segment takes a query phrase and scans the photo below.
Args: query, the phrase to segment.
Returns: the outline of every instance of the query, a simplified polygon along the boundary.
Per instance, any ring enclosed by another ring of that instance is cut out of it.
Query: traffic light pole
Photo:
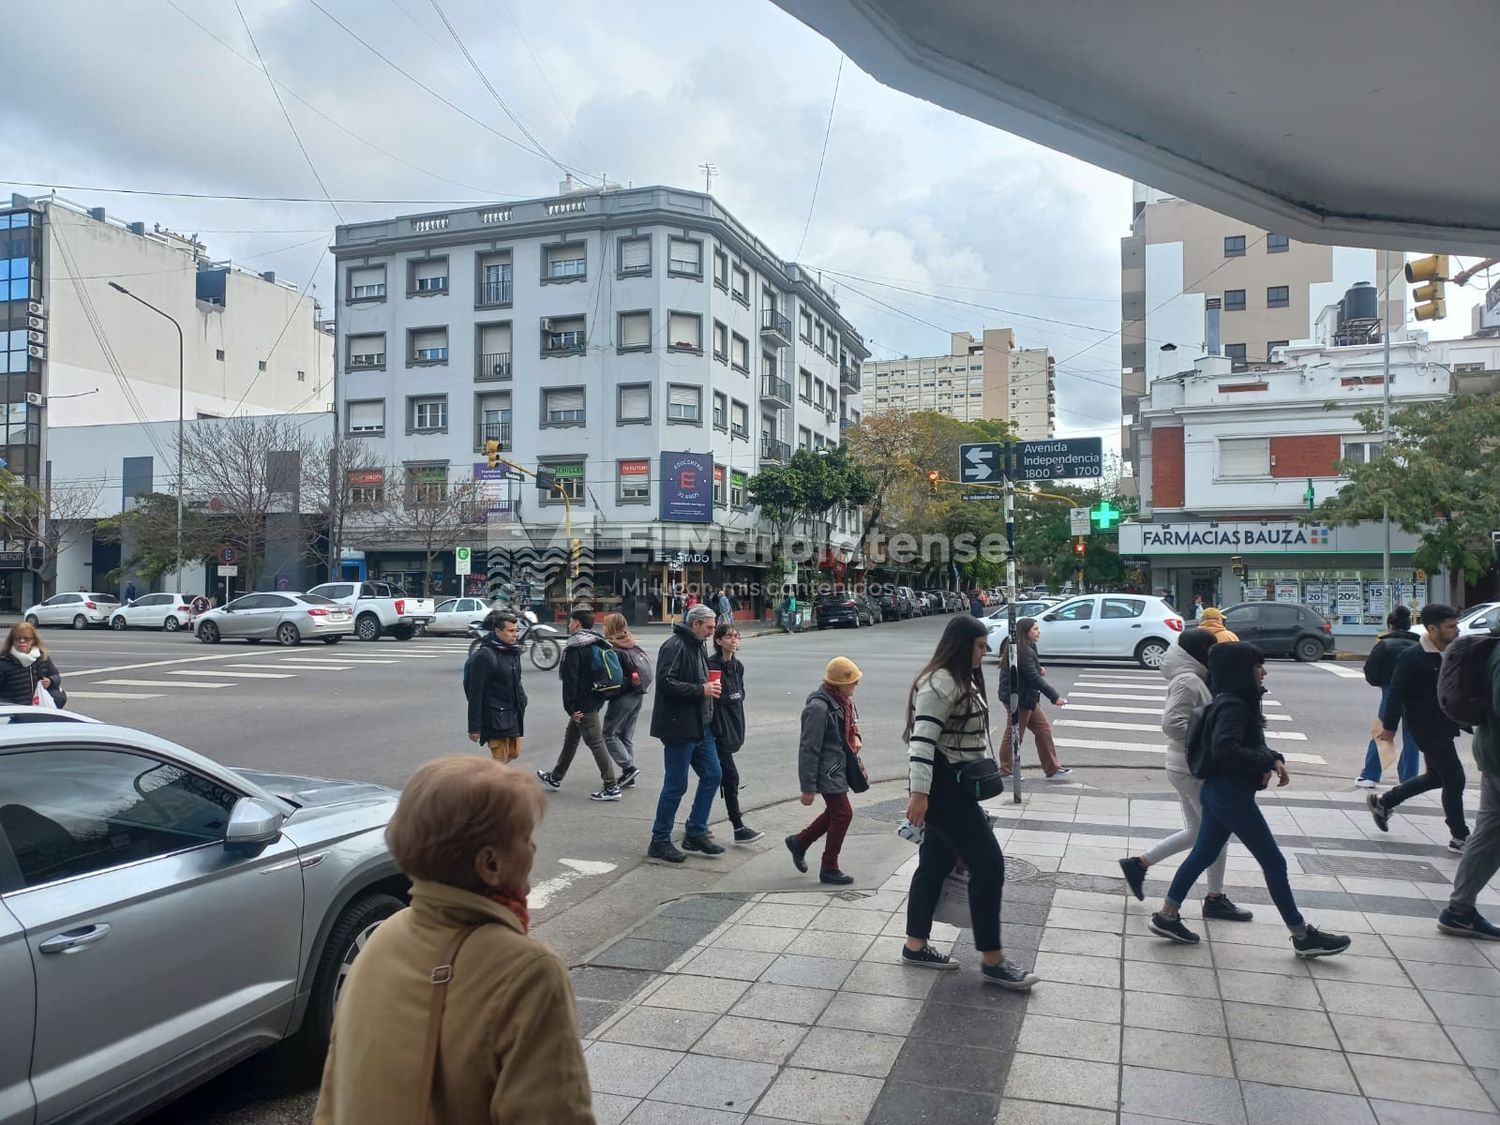
[[[1020,683],[1018,653],[1016,608],[1019,595],[1015,546],[1015,527],[1014,446],[1008,442],[1005,446],[1004,509],[1007,550],[1007,644],[1011,647],[1007,664],[1007,682],[1002,689],[1006,697],[1012,763],[1011,780],[1012,804],[1021,804],[1022,794],[1021,759],[1020,755],[1022,734],[1019,721]]]
[[[565,534],[567,541],[567,548],[565,574],[565,599],[571,611],[573,601],[574,580],[577,576],[577,562],[574,551],[574,540],[572,529],[571,499],[565,486],[555,482],[552,487],[562,499],[565,512]],[[535,472],[506,459],[497,457],[498,461],[513,470],[534,478],[538,475]]]

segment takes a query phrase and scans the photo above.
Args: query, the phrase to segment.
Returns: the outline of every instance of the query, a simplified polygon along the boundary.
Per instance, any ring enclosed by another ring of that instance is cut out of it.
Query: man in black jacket
[[[486,634],[479,642],[470,660],[466,685],[468,708],[468,735],[471,741],[487,745],[495,760],[508,763],[520,757],[527,700],[522,683],[517,616],[497,609],[488,613],[483,624]]]
[[[1368,684],[1381,690],[1381,708],[1385,706],[1396,662],[1407,649],[1418,643],[1417,635],[1411,631],[1411,610],[1405,606],[1398,606],[1387,616],[1387,631],[1380,636],[1363,666],[1364,676]],[[1405,782],[1416,776],[1419,751],[1408,727],[1402,730],[1403,744],[1397,767],[1398,781]],[[1376,741],[1373,737],[1369,740],[1365,762],[1355,784],[1362,788],[1375,788],[1381,778],[1382,768]]]
[[[679,805],[687,789],[689,767],[698,776],[698,786],[686,823],[683,849],[717,857],[726,850],[708,836],[708,818],[723,775],[710,730],[714,702],[722,693],[721,681],[710,679],[705,642],[715,629],[715,612],[702,603],[687,610],[684,623],[674,624],[673,632],[658,652],[651,734],[662,741],[664,749],[664,777],[647,856],[675,863],[683,862],[687,856],[672,844],[671,835]]]
[[[1423,756],[1426,771],[1380,795],[1368,793],[1367,803],[1377,827],[1386,832],[1391,812],[1406,799],[1441,787],[1444,815],[1450,834],[1449,851],[1460,854],[1470,833],[1462,805],[1465,776],[1455,743],[1460,728],[1440,708],[1436,689],[1444,650],[1457,638],[1458,612],[1450,606],[1434,603],[1423,606],[1418,619],[1424,630],[1417,645],[1408,647],[1397,659],[1380,717],[1382,728],[1377,740],[1393,746],[1398,723],[1409,729]]]
[[[574,758],[580,739],[588,745],[601,775],[602,787],[588,796],[594,801],[618,801],[621,794],[604,736],[601,712],[608,699],[596,692],[595,647],[610,647],[603,637],[594,631],[594,614],[588,609],[574,609],[569,619],[570,634],[559,669],[562,686],[562,702],[569,719],[562,749],[552,771],[538,770],[536,776],[548,790],[558,791]]]

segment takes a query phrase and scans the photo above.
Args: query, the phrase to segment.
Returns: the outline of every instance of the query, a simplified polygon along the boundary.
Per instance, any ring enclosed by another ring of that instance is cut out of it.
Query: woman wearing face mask
[[[745,689],[745,667],[737,656],[741,635],[731,619],[725,619],[722,614],[715,630],[708,665],[711,673],[719,672],[722,684],[722,693],[714,705],[711,726],[718,758],[722,769],[721,791],[731,824],[734,843],[747,844],[760,840],[765,834],[744,822],[739,800],[740,781],[735,756],[745,742],[746,722],[744,709]]]
[[[24,621],[12,627],[0,650],[0,702],[30,706],[40,690],[46,690],[59,708],[65,705],[67,696],[62,687],[62,678],[35,628]]]

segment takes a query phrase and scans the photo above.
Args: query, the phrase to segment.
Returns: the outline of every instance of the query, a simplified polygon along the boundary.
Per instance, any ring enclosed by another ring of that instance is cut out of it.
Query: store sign
[[[1250,522],[1191,522],[1167,524],[1125,524],[1120,527],[1122,552],[1150,554],[1283,553],[1333,553],[1339,549],[1332,530],[1320,525],[1304,525],[1289,521]]]
[[[663,521],[705,523],[711,523],[713,519],[713,466],[711,453],[663,452],[661,456],[661,486],[660,517]]]
[[[348,475],[348,482],[351,486],[360,487],[382,486],[385,482],[385,471],[381,469],[363,469],[361,470],[349,470]]]
[[[645,459],[627,460],[618,462],[618,472],[621,477],[648,478],[650,471],[650,461]]]

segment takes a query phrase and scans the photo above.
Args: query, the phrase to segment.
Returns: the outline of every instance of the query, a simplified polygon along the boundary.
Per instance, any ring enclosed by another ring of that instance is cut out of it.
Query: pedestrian
[[[604,663],[603,652],[612,647],[594,630],[595,620],[592,610],[579,608],[572,611],[569,618],[569,636],[559,668],[563,707],[569,718],[562,749],[552,771],[536,771],[537,778],[549,791],[558,791],[572,762],[580,740],[584,741],[592,753],[602,779],[602,787],[588,796],[595,801],[618,801],[621,795],[604,738],[601,710],[614,693],[604,694],[601,673]],[[623,685],[616,685],[616,691],[623,690]]]
[[[649,619],[654,622],[662,619],[662,598],[659,588],[652,587],[647,596],[647,609]]]
[[[135,583],[132,581],[126,585],[125,598],[127,604],[133,603],[137,596]]]
[[[1061,765],[1057,756],[1051,725],[1040,705],[1043,694],[1057,706],[1066,706],[1066,699],[1047,682],[1036,648],[1041,635],[1040,623],[1028,617],[1019,619],[1016,627],[1017,641],[1013,653],[1019,673],[1020,685],[1019,711],[1017,720],[1023,740],[1028,729],[1032,732],[1039,760],[1048,781],[1063,781],[1070,777],[1073,770]],[[1013,750],[1011,720],[1007,713],[1007,724],[1000,751],[1000,767],[1002,776],[1010,776],[1013,767],[1012,756]]]
[[[1450,836],[1448,851],[1461,853],[1469,834],[1463,806],[1465,774],[1455,743],[1460,727],[1442,711],[1438,703],[1437,684],[1443,651],[1458,637],[1456,609],[1439,603],[1423,605],[1418,620],[1424,629],[1416,645],[1409,646],[1396,660],[1380,717],[1381,730],[1376,741],[1385,743],[1392,757],[1397,724],[1409,730],[1424,760],[1425,772],[1379,795],[1371,791],[1366,800],[1377,828],[1387,832],[1391,812],[1409,798],[1440,787],[1444,816]]]
[[[746,824],[743,818],[738,796],[741,786],[735,755],[744,745],[747,729],[744,709],[745,689],[745,668],[737,656],[741,637],[734,623],[721,619],[714,630],[713,652],[708,661],[710,676],[718,672],[722,691],[713,708],[711,731],[722,775],[721,790],[733,831],[733,842],[747,844],[761,839],[765,834]]]
[[[1380,709],[1385,706],[1396,661],[1408,648],[1417,643],[1418,638],[1411,630],[1411,610],[1405,606],[1398,606],[1386,617],[1387,631],[1381,634],[1363,666],[1364,677],[1371,686],[1379,688],[1381,693]],[[1397,764],[1398,781],[1405,783],[1417,775],[1418,748],[1407,723],[1402,725],[1402,749]],[[1382,769],[1376,738],[1372,732],[1363,766],[1355,782],[1358,787],[1373,789],[1381,779]],[[1377,711],[1376,732],[1380,723]]]
[[[612,759],[620,768],[618,783],[621,789],[635,787],[640,772],[634,758],[633,735],[646,694],[650,690],[654,677],[651,660],[630,632],[626,618],[620,612],[605,616],[603,623],[604,637],[620,655],[625,682],[620,692],[608,701],[604,714],[603,729],[606,747]]]
[[[696,586],[689,588],[686,599],[686,608],[691,609],[699,604],[699,597]]]
[[[679,806],[687,790],[689,768],[698,776],[697,788],[685,825],[682,849],[716,857],[726,850],[709,836],[708,819],[722,775],[711,727],[714,706],[722,693],[722,680],[711,680],[704,643],[714,630],[714,611],[702,605],[691,607],[658,652],[650,734],[663,742],[664,774],[647,856],[681,864],[687,857],[672,842],[671,835]]]
[[[534,852],[532,837],[546,804],[534,781],[519,771],[479,756],[448,756],[426,763],[407,781],[385,835],[394,861],[411,880],[410,904],[375,927],[341,987],[313,1125],[459,1125],[495,1121],[594,1125],[592,1098],[567,966],[553,951],[529,935],[528,890]]]
[[[734,611],[732,602],[726,588],[721,585],[717,592],[715,607],[717,612],[719,625],[728,624],[732,625],[734,620]]]
[[[1198,627],[1182,632],[1176,645],[1168,650],[1159,669],[1168,682],[1163,708],[1162,732],[1166,735],[1166,776],[1178,795],[1185,828],[1162,839],[1138,855],[1118,861],[1131,892],[1139,901],[1144,899],[1143,883],[1149,867],[1168,857],[1193,848],[1202,822],[1201,780],[1193,776],[1188,764],[1185,740],[1193,711],[1210,703],[1208,656],[1216,642],[1212,634]],[[1226,921],[1252,921],[1253,913],[1234,904],[1223,891],[1228,849],[1221,849],[1208,868],[1208,890],[1202,909],[1203,918]]]
[[[1222,611],[1214,607],[1206,607],[1201,612],[1198,619],[1198,626],[1212,633],[1217,642],[1239,642],[1240,638],[1226,626]]]
[[[1188,612],[1188,616],[1189,620],[1196,622],[1201,619],[1205,606],[1203,595],[1200,593],[1194,595],[1193,602]]]
[[[1480,774],[1480,800],[1473,833],[1469,837],[1458,865],[1448,906],[1438,915],[1438,928],[1445,933],[1500,941],[1500,927],[1486,920],[1476,909],[1477,896],[1500,870],[1500,643],[1493,643],[1479,685],[1483,698],[1474,701],[1482,717],[1474,727],[1472,749]],[[1490,630],[1493,636],[1500,636],[1500,626]]]
[[[1306,923],[1298,909],[1288,880],[1287,863],[1256,801],[1256,793],[1267,786],[1273,773],[1282,787],[1291,781],[1282,756],[1266,746],[1262,702],[1265,659],[1256,646],[1239,642],[1215,642],[1208,654],[1209,684],[1213,695],[1189,733],[1187,755],[1193,774],[1204,780],[1200,793],[1202,818],[1196,842],[1175,876],[1159,911],[1153,914],[1148,928],[1158,935],[1182,944],[1196,944],[1200,937],[1181,922],[1180,907],[1197,878],[1218,859],[1231,835],[1238,838],[1259,864],[1269,893],[1290,933],[1294,952],[1302,959],[1339,954],[1352,944],[1347,936],[1325,933]]]
[[[522,684],[521,650],[518,644],[518,618],[508,611],[491,610],[482,621],[483,634],[465,666],[469,740],[488,746],[493,758],[504,763],[515,761],[521,755],[527,697]]]
[[[45,691],[58,708],[66,706],[67,695],[62,686],[62,679],[36,628],[23,620],[11,628],[0,648],[0,702],[21,705],[32,705],[39,702],[41,692]]]
[[[807,872],[806,852],[818,839],[826,837],[820,865],[820,883],[846,886],[855,880],[839,868],[841,847],[853,818],[847,771],[850,753],[858,754],[861,743],[853,695],[862,674],[854,662],[846,657],[836,657],[827,663],[822,684],[807,697],[801,716],[798,765],[802,804],[809,807],[819,795],[825,804],[823,812],[799,833],[784,838],[797,870]]]
[[[979,618],[983,617],[986,611],[986,605],[981,591],[977,588],[970,590],[969,601],[969,610],[972,616]]]
[[[981,663],[988,649],[986,626],[971,616],[959,615],[950,620],[931,659],[916,676],[909,694],[904,738],[908,747],[910,795],[905,818],[922,831],[918,866],[910,883],[903,965],[946,970],[959,968],[951,956],[934,949],[929,942],[935,911],[946,879],[960,859],[969,873],[968,893],[974,945],[980,955],[982,980],[1011,990],[1029,990],[1040,978],[1006,958],[1001,939],[1000,913],[1004,879],[1004,857],[989,820],[966,779],[993,757],[988,743],[989,713]]]

